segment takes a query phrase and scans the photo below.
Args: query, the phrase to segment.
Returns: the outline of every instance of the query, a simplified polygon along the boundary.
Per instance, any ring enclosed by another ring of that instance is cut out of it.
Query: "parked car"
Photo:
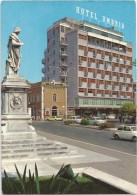
[[[107,117],[109,119],[115,119],[116,117],[116,115],[114,114],[108,114]]]
[[[71,116],[70,118],[65,121],[72,121],[77,123],[80,124],[82,120],[83,119],[79,117],[81,116]]]
[[[122,125],[119,127],[118,128],[114,133],[113,131],[113,136],[116,140],[121,139],[128,139],[133,141],[134,143],[137,139],[137,127],[134,125]]]
[[[49,121],[62,121],[64,119],[61,117],[56,116],[52,116],[46,119]]]
[[[127,124],[136,124],[136,116],[129,116],[125,118],[124,122]]]
[[[93,125],[98,125],[102,123],[106,123],[108,121],[104,119],[103,119],[100,117],[92,117],[89,121],[90,124]]]

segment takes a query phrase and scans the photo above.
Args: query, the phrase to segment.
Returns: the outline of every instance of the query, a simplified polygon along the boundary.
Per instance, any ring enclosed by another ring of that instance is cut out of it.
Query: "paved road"
[[[55,140],[74,146],[78,147],[87,151],[86,154],[87,158],[90,158],[88,162],[82,162],[82,160],[78,160],[76,164],[71,163],[73,162],[72,161],[69,163],[73,164],[73,169],[74,168],[91,167],[95,169],[99,170],[111,175],[129,182],[135,184],[137,184],[136,161],[136,143],[135,143],[128,141],[117,141],[112,139],[112,132],[102,130],[92,129],[87,128],[83,127],[67,126],[62,124],[64,123],[60,122],[33,122],[33,124],[40,135],[47,137],[47,139],[51,139]],[[105,155],[106,156],[108,160],[106,161],[102,161],[102,159],[101,155]],[[96,154],[90,157],[90,153]],[[109,160],[109,158],[112,158],[117,160]],[[101,156],[96,161],[98,155]],[[58,167],[57,165],[56,168]]]
[[[78,140],[83,142],[97,145],[108,148],[132,154],[136,154],[136,143],[126,140],[114,140],[112,135],[113,133],[109,131],[93,129],[83,127],[71,126],[65,125],[61,122],[50,122],[44,121],[46,122],[33,122],[33,124],[37,131],[38,130],[39,130],[43,132],[52,134],[75,140]]]

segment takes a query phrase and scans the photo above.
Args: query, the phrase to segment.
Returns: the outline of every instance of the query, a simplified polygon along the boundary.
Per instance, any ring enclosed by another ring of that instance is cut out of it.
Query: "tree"
[[[120,109],[121,114],[135,115],[136,111],[136,108],[134,104],[132,103],[125,103],[125,105],[124,103]]]

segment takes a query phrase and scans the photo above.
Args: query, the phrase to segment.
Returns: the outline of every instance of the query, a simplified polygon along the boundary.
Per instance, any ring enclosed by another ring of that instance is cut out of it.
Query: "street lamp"
[[[62,72],[64,74],[62,74],[65,78],[65,83],[67,83],[67,78],[68,72],[70,69],[69,67],[66,71],[59,67],[54,67],[60,70],[60,74]]]
[[[63,73],[63,75],[65,78],[65,82],[67,85],[67,80],[68,72],[72,67],[68,68],[66,71],[59,67],[54,67],[60,70],[60,73]],[[67,120],[67,86],[66,87],[66,103],[65,116],[65,120]],[[75,69],[74,67],[73,69]]]

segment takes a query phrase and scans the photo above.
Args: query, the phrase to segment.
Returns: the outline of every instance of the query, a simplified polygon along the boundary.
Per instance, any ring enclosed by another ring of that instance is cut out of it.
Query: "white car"
[[[62,121],[64,119],[62,117],[52,116],[46,119],[49,121]]]
[[[122,125],[119,127],[118,128],[114,133],[113,131],[113,136],[116,140],[120,139],[124,139],[133,140],[131,141],[136,142],[137,138],[137,127],[133,125]]]
[[[92,117],[89,121],[90,125],[97,125],[108,122],[100,117]]]
[[[72,121],[76,123],[80,124],[82,120],[80,117],[81,116],[72,116],[66,121]]]
[[[107,117],[109,119],[115,119],[116,118],[115,114],[108,114]]]

